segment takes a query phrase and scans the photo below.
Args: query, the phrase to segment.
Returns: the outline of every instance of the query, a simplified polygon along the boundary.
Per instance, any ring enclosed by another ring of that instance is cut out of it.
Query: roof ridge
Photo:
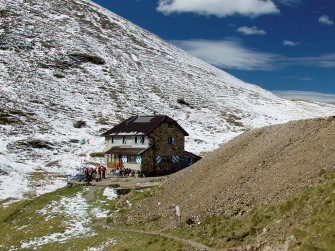
[[[160,125],[165,122],[169,123],[172,122],[176,123],[176,124],[183,132],[185,136],[188,136],[188,134],[175,120],[170,117],[166,115],[151,115],[141,116],[137,115],[131,117],[126,120],[115,126],[111,129],[102,134],[101,136],[127,135],[141,135],[141,136],[150,134],[150,133]]]

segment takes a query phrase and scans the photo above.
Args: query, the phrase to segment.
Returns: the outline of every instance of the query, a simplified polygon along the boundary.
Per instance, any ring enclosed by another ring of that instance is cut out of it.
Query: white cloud
[[[311,81],[314,79],[306,77],[304,78],[300,78],[297,80],[304,81]]]
[[[157,10],[165,14],[189,12],[195,13],[203,15],[214,15],[218,17],[223,17],[230,16],[236,14],[252,17],[269,14],[277,14],[280,12],[276,5],[274,4],[272,0],[205,0],[159,0]]]
[[[326,68],[335,67],[335,54],[325,54],[314,57],[288,57],[277,54],[266,52],[261,52],[245,46],[238,40],[229,39],[223,40],[209,40],[194,39],[190,40],[175,40],[170,42],[193,55],[211,64],[221,68],[244,70],[273,70],[291,66],[302,66]],[[309,79],[299,79],[302,80],[311,80]]]
[[[279,2],[277,3],[282,4],[288,6],[296,5],[300,3],[302,1],[300,0],[276,0],[276,2]]]
[[[249,27],[245,26],[241,27],[240,27],[235,31],[237,31],[246,35],[264,35],[267,33],[263,30],[259,30],[256,26]]]
[[[328,68],[335,67],[335,54],[324,54],[317,57],[308,57],[294,58],[288,59],[288,63],[291,64],[295,65],[314,66],[325,68]]]
[[[288,40],[283,40],[283,45],[285,46],[289,46],[294,47],[299,45],[299,42],[295,42]]]
[[[335,94],[329,94],[317,92],[300,91],[290,90],[284,90],[286,91],[280,90],[276,90],[271,92],[282,98],[287,99],[291,99],[289,100],[295,99],[310,100],[308,101],[319,102],[324,103],[335,104]]]
[[[248,48],[244,47],[240,42],[231,40],[221,40],[217,41],[205,40],[177,40],[175,41],[171,41],[172,43],[193,55],[211,64],[219,67],[231,69],[248,70],[269,70],[274,69],[273,63],[277,55],[270,53],[258,52]]]
[[[287,77],[281,77],[284,79],[293,79],[301,81],[310,81],[314,80],[314,79],[307,77],[301,77],[293,76],[289,76]]]
[[[318,20],[319,22],[327,25],[332,25],[335,23],[326,15],[322,15],[324,16],[320,16]]]

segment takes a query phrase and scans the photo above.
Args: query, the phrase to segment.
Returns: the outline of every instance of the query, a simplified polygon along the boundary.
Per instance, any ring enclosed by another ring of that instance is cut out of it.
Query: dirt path
[[[173,239],[180,242],[190,245],[196,248],[196,250],[217,250],[212,248],[211,248],[202,244],[191,240],[185,239],[175,236],[164,233],[157,231],[152,231],[134,230],[128,230],[122,229],[119,231],[131,232],[147,234],[152,235],[158,235],[166,238]]]
[[[107,186],[113,184],[118,184],[121,186],[131,186],[139,184],[152,183],[159,183],[168,177],[169,176],[153,177],[142,178],[128,177],[117,177],[112,175],[108,175],[107,174],[106,179],[102,179],[101,181],[97,182],[95,180],[91,182],[92,185],[99,186]]]
[[[84,196],[86,200],[90,201],[95,199],[95,191],[99,191],[104,188],[101,186],[90,186],[89,189],[88,193]]]
[[[108,229],[109,231],[128,232],[138,233],[152,235],[156,235],[167,238],[175,240],[191,246],[195,248],[197,249],[195,250],[208,250],[213,251],[218,249],[214,249],[205,245],[192,240],[185,239],[158,231],[149,231],[130,229],[112,229],[106,226],[104,223],[100,222],[96,222],[91,225],[93,225],[98,226],[106,230]]]
[[[156,185],[162,184],[160,183],[164,180],[169,176],[153,177],[142,178],[128,177],[118,177],[108,174],[107,173],[106,178],[107,179],[101,179],[103,180],[97,182],[94,180],[92,180],[91,185],[94,186],[108,186],[113,184],[117,184],[121,187],[125,186],[128,187],[136,186],[141,185],[145,186],[146,185]]]

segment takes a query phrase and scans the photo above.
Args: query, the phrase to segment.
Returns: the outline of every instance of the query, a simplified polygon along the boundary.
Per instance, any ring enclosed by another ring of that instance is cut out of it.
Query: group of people
[[[97,168],[93,169],[94,168],[86,168],[85,171],[86,178],[88,182],[95,180],[97,182],[102,180],[100,179],[105,179],[106,177],[106,167],[98,165]]]
[[[131,168],[122,168],[122,166],[116,166],[116,168],[113,168],[111,171],[112,174],[115,175],[121,176],[124,177],[126,176],[135,177],[135,171],[130,169]]]
[[[99,165],[95,168],[86,168],[85,171],[86,178],[87,182],[92,182],[90,181],[95,180],[97,182],[101,181],[101,180],[106,178],[106,167]],[[122,177],[139,177],[141,172],[132,170],[129,168],[124,168],[121,166],[115,166],[117,167],[111,169],[110,174]]]

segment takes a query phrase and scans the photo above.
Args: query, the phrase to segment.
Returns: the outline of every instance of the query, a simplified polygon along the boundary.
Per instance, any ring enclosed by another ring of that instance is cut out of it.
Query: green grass
[[[31,200],[26,200],[10,204],[9,206],[0,208],[0,236],[2,236],[2,245],[8,248],[12,246],[21,247],[21,241],[26,241],[53,233],[65,231],[65,228],[62,223],[63,219],[61,215],[50,219],[46,221],[43,215],[36,211],[42,209],[53,200],[59,200],[63,196],[72,196],[83,188],[75,187],[70,189],[66,188],[58,189],[57,191],[43,195]]]
[[[177,98],[177,103],[188,106],[190,104],[188,103],[184,100],[185,99],[180,98],[178,100]]]
[[[141,191],[133,189],[130,193],[126,194],[123,198],[124,199],[131,201],[132,204],[135,205],[139,203],[143,200],[152,196],[158,191],[163,189],[163,187],[154,187],[150,188],[147,188],[139,190]]]
[[[266,240],[275,236],[278,243],[283,243],[288,236],[293,235],[297,239],[296,246],[301,250],[332,250],[335,245],[335,171],[328,173],[322,169],[319,174],[322,179],[316,187],[301,190],[279,203],[271,204],[256,208],[242,216],[229,217],[224,215],[205,218],[200,224],[195,224],[191,227],[184,224],[181,228],[165,231],[168,233],[186,239],[190,239],[215,248],[230,248],[255,244],[260,237]],[[86,210],[89,214],[92,209],[107,210],[119,216],[121,220],[116,224],[109,218],[98,219],[91,215],[94,225],[90,226],[97,235],[93,236],[75,237],[62,243],[58,242],[50,243],[42,246],[40,250],[61,249],[82,250],[88,247],[101,247],[105,244],[104,249],[123,250],[183,250],[187,247],[177,241],[156,235],[150,234],[131,232],[134,226],[125,224],[128,212],[145,199],[153,195],[162,188],[143,189],[142,192],[133,190],[119,200],[129,200],[133,206],[129,207],[125,202],[116,214],[116,200],[107,200],[103,194],[104,188],[95,188],[94,196],[87,202],[89,206]],[[38,212],[53,201],[59,201],[64,197],[74,196],[79,192],[87,191],[82,187],[77,186],[70,188],[61,188],[54,192],[43,195],[33,199],[13,203],[6,207],[2,206],[0,210],[0,232],[3,248],[8,250],[11,246],[21,248],[21,241],[25,242],[54,233],[63,233],[66,229],[65,222],[68,216],[56,213],[46,221],[45,216]],[[161,229],[160,216],[156,215],[149,219],[146,224],[138,225],[135,229],[157,230]],[[101,228],[101,225],[109,224],[110,229]],[[113,244],[111,240],[115,240],[117,244]]]
[[[11,117],[8,113],[1,113],[0,116],[0,124],[6,125],[10,124],[14,124],[18,122],[15,118]]]
[[[145,251],[168,250],[186,250],[185,245],[179,242],[164,237],[153,235],[138,233],[130,232],[126,232],[118,230],[106,230],[99,228],[93,228],[97,235],[83,238],[78,238],[65,243],[60,243],[58,242],[43,246],[42,250],[83,250],[89,247],[94,247],[98,248],[105,247],[101,250],[130,251]],[[108,245],[109,240],[115,240],[116,244],[110,243]]]
[[[30,139],[28,140],[20,140],[16,142],[19,146],[32,147],[32,148],[45,149],[49,150],[53,149],[52,144],[49,142],[43,140],[37,139]]]
[[[92,63],[97,65],[101,65],[105,64],[105,60],[99,57],[94,55],[90,55],[82,53],[74,53],[69,55],[70,57],[79,63]]]
[[[107,200],[105,196],[103,196],[103,193],[104,189],[99,189],[101,190],[96,190],[94,194],[94,199],[87,202],[92,206],[92,207],[97,208],[97,207],[102,209],[103,210],[109,210],[110,212],[114,210],[115,210],[116,202],[118,201],[114,200]]]
[[[13,203],[6,207],[2,206],[0,209],[0,219],[1,249],[8,250],[12,247],[20,249],[22,244],[54,233],[64,233],[66,229],[64,222],[68,220],[67,216],[63,215],[57,211],[53,212],[51,207],[48,215],[52,215],[46,221],[46,216],[38,211],[51,204],[60,201],[62,198],[75,196],[78,193],[87,193],[88,191],[82,187],[77,186],[70,188],[61,188],[54,192],[42,195],[36,198]],[[91,230],[87,236],[80,236],[74,237],[65,241],[59,241],[45,244],[38,247],[39,250],[83,250],[89,247],[100,248],[104,250],[176,250],[186,250],[185,245],[175,240],[156,235],[126,231],[122,231],[123,226],[121,225],[116,228],[112,227],[107,229],[100,227],[107,224],[106,218],[102,219],[93,219],[93,225],[90,225]],[[99,188],[95,190],[93,199],[87,201],[88,205],[87,212],[97,207],[101,210],[106,210],[113,211],[115,208],[116,200],[107,200],[103,194],[104,188]]]
[[[54,75],[53,76],[57,78],[64,78],[66,77],[62,74],[58,73],[54,73]]]
[[[240,118],[233,114],[223,112],[222,115],[226,120],[228,124],[238,127],[242,127],[244,126],[243,123],[240,122],[241,118]]]
[[[195,107],[192,106],[182,98],[178,98],[180,99],[177,99],[177,103],[183,105],[187,106],[193,109]]]
[[[120,184],[111,184],[110,187],[115,188],[121,187],[120,186]]]
[[[86,126],[86,122],[81,120],[74,122],[73,125],[74,128],[82,128]]]
[[[100,157],[104,157],[105,154],[102,152],[93,152],[88,155],[91,155],[89,156],[93,158]]]
[[[11,124],[23,123],[19,120],[19,119],[12,115],[21,115],[16,112],[19,110],[13,110],[7,111],[7,112],[0,108],[0,124],[6,125]]]

